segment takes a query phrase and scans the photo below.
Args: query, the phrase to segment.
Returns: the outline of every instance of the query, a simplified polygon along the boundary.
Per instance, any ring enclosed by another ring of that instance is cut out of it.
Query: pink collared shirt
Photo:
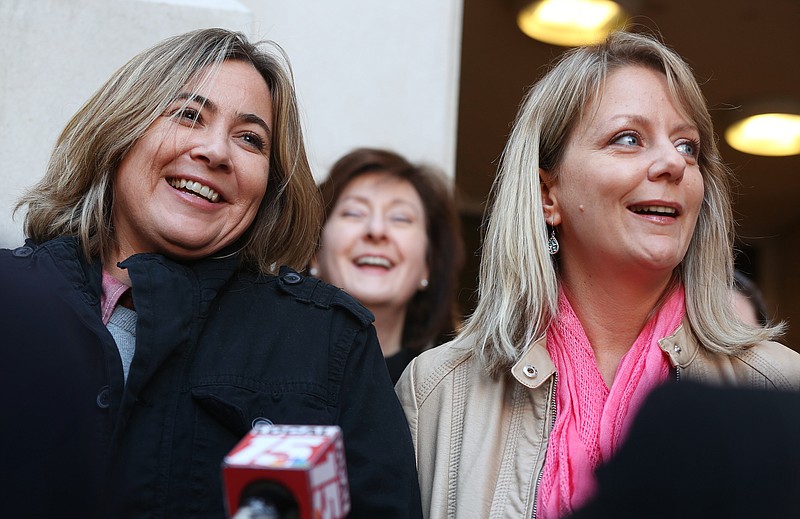
[[[104,269],[102,273],[101,315],[103,323],[107,325],[119,300],[122,296],[130,287],[121,282],[115,278]]]

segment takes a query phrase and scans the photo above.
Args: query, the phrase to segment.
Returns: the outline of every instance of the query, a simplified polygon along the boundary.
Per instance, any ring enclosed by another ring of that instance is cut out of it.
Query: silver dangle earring
[[[551,232],[549,238],[547,242],[548,247],[548,251],[550,255],[555,255],[560,250],[560,245],[555,235],[555,226],[551,223]],[[552,221],[554,223],[554,216]]]

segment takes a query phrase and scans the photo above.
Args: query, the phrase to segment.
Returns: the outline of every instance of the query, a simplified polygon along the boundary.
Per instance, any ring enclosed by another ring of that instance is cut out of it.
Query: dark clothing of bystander
[[[597,471],[598,488],[595,497],[582,509],[573,514],[569,519],[596,519],[659,518],[705,519],[712,518],[743,519],[748,518],[795,519],[800,517],[800,393],[746,388],[708,386],[686,381],[676,384],[668,384],[654,390],[645,402],[634,422],[626,441],[615,457]]]

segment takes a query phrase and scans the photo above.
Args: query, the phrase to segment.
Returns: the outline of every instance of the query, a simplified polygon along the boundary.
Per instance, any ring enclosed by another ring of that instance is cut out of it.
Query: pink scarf
[[[684,292],[682,287],[672,293],[653,318],[649,320],[630,349],[621,360],[610,390],[606,385],[597,366],[594,353],[582,326],[563,292],[559,294],[558,318],[549,328],[547,334],[547,347],[558,374],[556,393],[556,419],[548,444],[543,472],[538,494],[537,516],[546,519],[555,519],[570,513],[588,500],[595,491],[594,471],[601,462],[610,458],[622,441],[635,413],[648,393],[657,385],[669,377],[669,363],[656,341],[673,333],[681,323],[684,312]]]

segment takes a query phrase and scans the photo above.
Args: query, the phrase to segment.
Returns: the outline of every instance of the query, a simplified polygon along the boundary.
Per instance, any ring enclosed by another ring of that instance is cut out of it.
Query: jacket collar
[[[197,294],[197,300],[191,304],[193,308],[196,302],[200,315],[206,316],[218,293],[236,272],[240,264],[240,259],[238,254],[228,256],[212,257],[185,262],[179,262],[155,253],[138,253],[117,264],[122,268],[127,269],[133,285],[134,304],[138,293],[153,301],[176,298],[181,294]]]
[[[511,374],[517,381],[529,388],[538,388],[551,376],[555,373],[555,367],[546,348],[546,335],[534,341],[525,351],[520,358],[511,368]],[[673,367],[685,368],[697,357],[699,350],[699,345],[692,335],[687,331],[682,323],[672,334],[658,341],[658,345],[667,355]]]
[[[512,366],[511,371],[512,376],[520,383],[529,388],[537,388],[543,384],[547,379],[555,373],[555,367],[546,348],[546,334],[532,343],[524,352],[518,361]]]
[[[35,247],[35,255],[39,261],[51,261],[72,286],[79,289],[85,301],[91,306],[95,307],[99,310],[100,295],[102,290],[101,281],[101,262],[96,258],[89,262],[84,257],[78,238],[69,236],[56,238],[38,245],[29,240],[28,244]]]
[[[698,343],[692,334],[690,334],[683,323],[674,331],[674,333],[658,341],[659,346],[668,356],[673,367],[686,368],[697,356],[700,348]]]
[[[151,281],[153,276],[140,274],[155,266],[191,280],[196,280],[199,286],[201,312],[205,313],[219,290],[240,267],[240,254],[223,254],[224,250],[216,256],[183,263],[176,262],[159,254],[151,253],[136,254],[119,263],[124,269],[128,267],[135,285],[137,279],[141,285]],[[81,291],[87,303],[98,308],[102,289],[102,266],[98,257],[89,262],[85,260],[77,237],[60,237],[37,245],[30,241],[28,245],[35,246],[37,257],[48,256],[73,286],[82,287]]]

